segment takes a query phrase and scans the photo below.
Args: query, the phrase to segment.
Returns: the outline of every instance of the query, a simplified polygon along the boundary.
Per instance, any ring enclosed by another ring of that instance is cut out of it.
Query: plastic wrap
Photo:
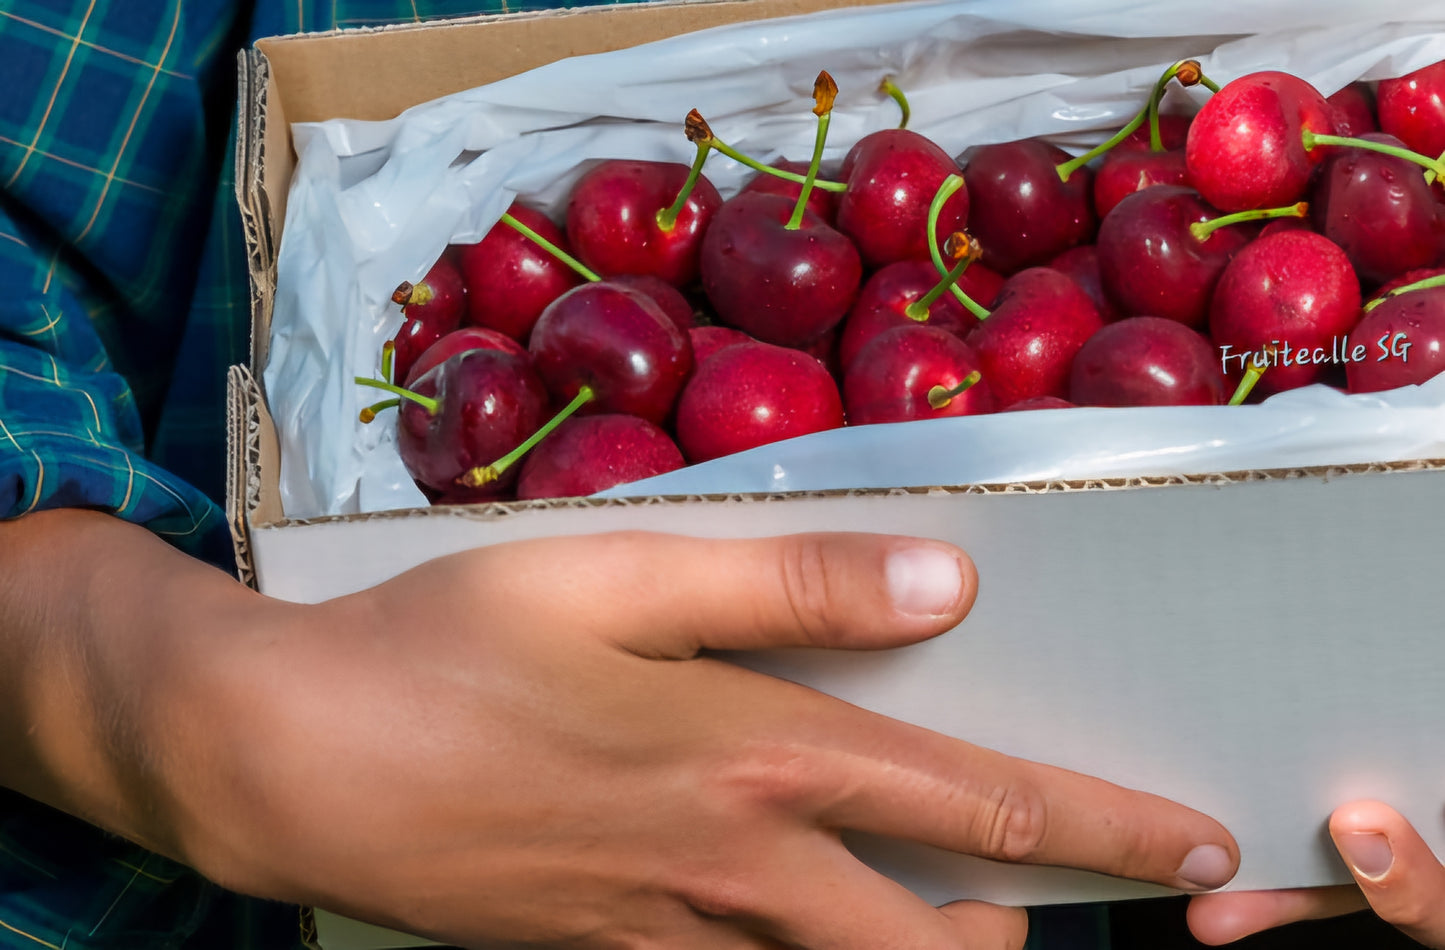
[[[876,89],[889,74],[909,93],[913,128],[956,155],[975,145],[1041,134],[1078,149],[1137,113],[1159,73],[1175,60],[1194,56],[1217,83],[1257,69],[1288,69],[1329,94],[1354,80],[1392,77],[1445,58],[1445,12],[1436,5],[1383,0],[1363,8],[1351,2],[1212,3],[1115,2],[1083,5],[1041,0],[895,3],[717,28],[622,51],[574,58],[419,106],[388,122],[330,121],[293,127],[299,162],[287,207],[265,386],[281,440],[281,500],[288,518],[346,514],[425,505],[395,451],[394,412],[363,426],[356,414],[376,396],[352,382],[355,375],[376,375],[381,345],[402,323],[389,294],[403,280],[418,281],[447,244],[478,241],[516,196],[560,218],[568,188],[591,163],[604,158],[650,158],[690,163],[694,153],[681,128],[688,110],[699,108],[720,138],[763,160],[807,157],[816,131],[810,90],[818,70],[827,68],[840,85],[826,160],[837,160],[862,134],[897,125],[897,106]],[[1049,411],[852,428],[805,437],[613,490],[612,494],[736,492],[1188,473],[1445,456],[1445,385],[1438,384],[1365,397],[1347,397],[1323,387],[1286,393],[1256,407]],[[753,173],[715,153],[705,171],[726,197]]]

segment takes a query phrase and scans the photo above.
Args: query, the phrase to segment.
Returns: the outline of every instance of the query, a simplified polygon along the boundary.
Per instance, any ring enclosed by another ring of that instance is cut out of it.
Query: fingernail
[[[1388,873],[1393,863],[1393,854],[1389,841],[1382,833],[1346,833],[1338,837],[1337,842],[1339,849],[1346,860],[1360,876],[1370,880],[1380,880]]]
[[[1213,844],[1198,845],[1190,851],[1175,874],[1187,890],[1212,890],[1226,884],[1234,875],[1234,863],[1227,850],[1221,846]]]
[[[962,593],[963,578],[958,558],[950,552],[931,547],[916,547],[895,551],[889,555],[886,564],[886,582],[893,605],[899,612],[912,615],[937,616],[948,613],[957,605]]]

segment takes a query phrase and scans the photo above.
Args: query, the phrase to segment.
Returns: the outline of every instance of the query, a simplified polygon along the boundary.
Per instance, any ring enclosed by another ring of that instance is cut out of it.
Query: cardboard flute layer
[[[944,486],[930,489],[541,502],[290,520],[280,507],[278,441],[261,388],[287,188],[295,165],[288,123],[343,116],[374,118],[568,55],[618,48],[704,26],[846,5],[826,0],[708,0],[696,2],[508,16],[263,41],[241,58],[243,96],[237,182],[252,273],[252,363],[230,372],[230,514],[242,577],[270,596],[311,603],[374,585],[436,556],[506,541],[618,530],[652,530],[722,538],[811,530],[852,530],[924,535],[956,542],[974,555],[982,582],[977,607],[961,627],[927,644],[884,654],[848,655],[801,651],[732,658],[747,666],[809,685],[869,709],[981,744],[1166,795],[1218,817],[1238,836],[1244,860],[1235,887],[1304,886],[1348,881],[1322,830],[1330,809],[1351,797],[1384,797],[1414,819],[1438,852],[1445,853],[1439,799],[1445,780],[1445,713],[1445,646],[1435,594],[1440,512],[1445,511],[1445,461],[1023,485]],[[855,852],[933,902],[966,897],[1027,904],[1143,896],[1163,891],[1078,871],[1002,866],[910,845],[854,837]],[[401,946],[376,930],[326,940],[337,919],[316,914],[325,947]]]

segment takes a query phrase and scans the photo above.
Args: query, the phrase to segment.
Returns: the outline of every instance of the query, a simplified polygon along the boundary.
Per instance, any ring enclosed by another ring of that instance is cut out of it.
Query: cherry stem
[[[500,220],[547,251],[581,276],[591,282],[599,282],[602,278],[574,257],[510,214],[504,211]]]
[[[1425,180],[1427,185],[1433,184],[1437,176],[1436,172],[1432,169],[1425,173]],[[1442,152],[1437,161],[1445,165],[1445,152]]]
[[[1199,241],[1205,241],[1212,233],[1220,228],[1235,224],[1258,220],[1292,217],[1303,217],[1308,214],[1309,206],[1307,202],[1302,201],[1293,205],[1270,209],[1254,209],[1226,215],[1206,221],[1190,223],[1189,232]]]
[[[921,297],[905,306],[904,311],[905,316],[918,322],[927,322],[932,304],[961,278],[967,269],[980,255],[980,248],[976,240],[964,232],[955,232],[946,243],[948,252],[959,261],[937,284]]]
[[[405,282],[401,283],[393,293],[391,298],[393,302],[403,306],[416,305],[423,305],[431,301],[434,296],[434,290],[423,280],[416,284]]]
[[[1411,150],[1379,142],[1349,137],[1313,133],[1309,128],[1302,131],[1302,140],[1306,151],[1311,151],[1317,146],[1334,146],[1355,147],[1394,156],[1420,165],[1438,176],[1445,175],[1445,162],[1422,155]]]
[[[362,409],[359,414],[359,421],[364,424],[369,424],[374,421],[377,414],[386,409],[398,407],[401,401],[400,397],[384,400]]]
[[[470,469],[457,479],[458,483],[470,488],[478,488],[496,481],[502,474],[563,422],[583,406],[597,397],[591,387],[583,385],[571,402],[527,439],[501,458],[489,465]]]
[[[807,182],[807,176],[787,171],[769,166],[735,149],[715,136],[701,114],[694,108],[687,117],[687,134],[690,140],[700,144],[705,141],[709,147],[715,149],[740,164],[766,174],[799,184]],[[847,187],[846,183],[815,179],[813,183],[814,187],[833,192],[844,192]]]
[[[1413,291],[1429,289],[1436,287],[1445,286],[1445,274],[1439,274],[1394,288],[1387,293],[1372,300],[1364,305],[1364,312],[1370,311],[1392,297]]]
[[[381,380],[358,376],[353,378],[355,383],[393,393],[399,397],[413,401],[424,408],[431,415],[436,415],[439,409],[439,403],[437,399],[430,398]]]
[[[836,83],[826,71],[821,71],[815,82],[814,93],[815,104],[814,111],[818,119],[814,148],[808,170],[790,219],[784,226],[784,230],[799,230],[807,207],[807,203],[815,184],[818,170],[820,166],[830,123],[832,107],[837,93]]]
[[[1147,119],[1151,124],[1151,147],[1156,151],[1162,151],[1162,142],[1158,141],[1157,118],[1158,104],[1169,81],[1174,78],[1184,69],[1193,68],[1197,73],[1198,63],[1191,60],[1177,62],[1164,71],[1153,87],[1147,104],[1124,126],[1106,141],[1086,152],[1057,166],[1057,171],[1062,182],[1067,182],[1073,173],[1094,159],[1111,150],[1144,124]],[[1193,73],[1189,73],[1186,78],[1193,78]]]
[[[1255,359],[1251,358],[1235,391],[1228,402],[1228,406],[1237,406],[1242,404],[1249,395],[1263,374],[1268,364],[1267,358],[1265,367],[1258,366]]]
[[[964,185],[964,177],[952,173],[941,184],[930,205],[927,223],[927,241],[934,266],[942,277],[951,273],[950,268],[946,266],[936,238],[938,220],[943,206],[949,198]],[[973,300],[955,283],[950,283],[948,288],[965,308],[981,321],[989,317],[989,311]]]
[[[969,389],[981,380],[981,374],[978,370],[974,370],[956,387],[952,389],[946,389],[940,385],[935,385],[928,391],[927,398],[930,406],[937,411],[946,407],[953,399]]]
[[[393,372],[394,366],[395,343],[394,340],[388,340],[383,343],[381,359],[381,368],[382,376],[385,381],[395,383]]]
[[[911,116],[911,108],[908,100],[902,89],[895,84],[892,76],[886,76],[880,84],[879,91],[888,95],[899,105],[901,112],[901,118],[898,129],[906,129]]]
[[[697,142],[697,152],[687,178],[673,204],[669,208],[658,211],[656,217],[657,226],[665,233],[672,229],[691,195],[701,174],[702,168],[714,143],[705,140]]]

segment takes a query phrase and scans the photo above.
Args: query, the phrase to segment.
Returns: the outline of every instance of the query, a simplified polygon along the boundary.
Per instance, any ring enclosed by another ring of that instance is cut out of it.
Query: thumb
[[[1329,832],[1371,908],[1383,919],[1430,948],[1445,948],[1445,867],[1409,823],[1394,810],[1378,802],[1362,801],[1344,805],[1332,813]]]
[[[879,649],[915,642],[943,633],[961,621],[973,604],[978,582],[972,561],[958,548],[938,541],[860,533],[809,533],[757,539],[704,539],[652,533],[631,532],[519,542],[483,549],[484,563],[467,565],[489,611],[526,608],[528,623],[538,626],[551,620],[573,630],[586,617],[586,632],[645,657],[688,658],[702,649],[747,650],[794,646]]]

